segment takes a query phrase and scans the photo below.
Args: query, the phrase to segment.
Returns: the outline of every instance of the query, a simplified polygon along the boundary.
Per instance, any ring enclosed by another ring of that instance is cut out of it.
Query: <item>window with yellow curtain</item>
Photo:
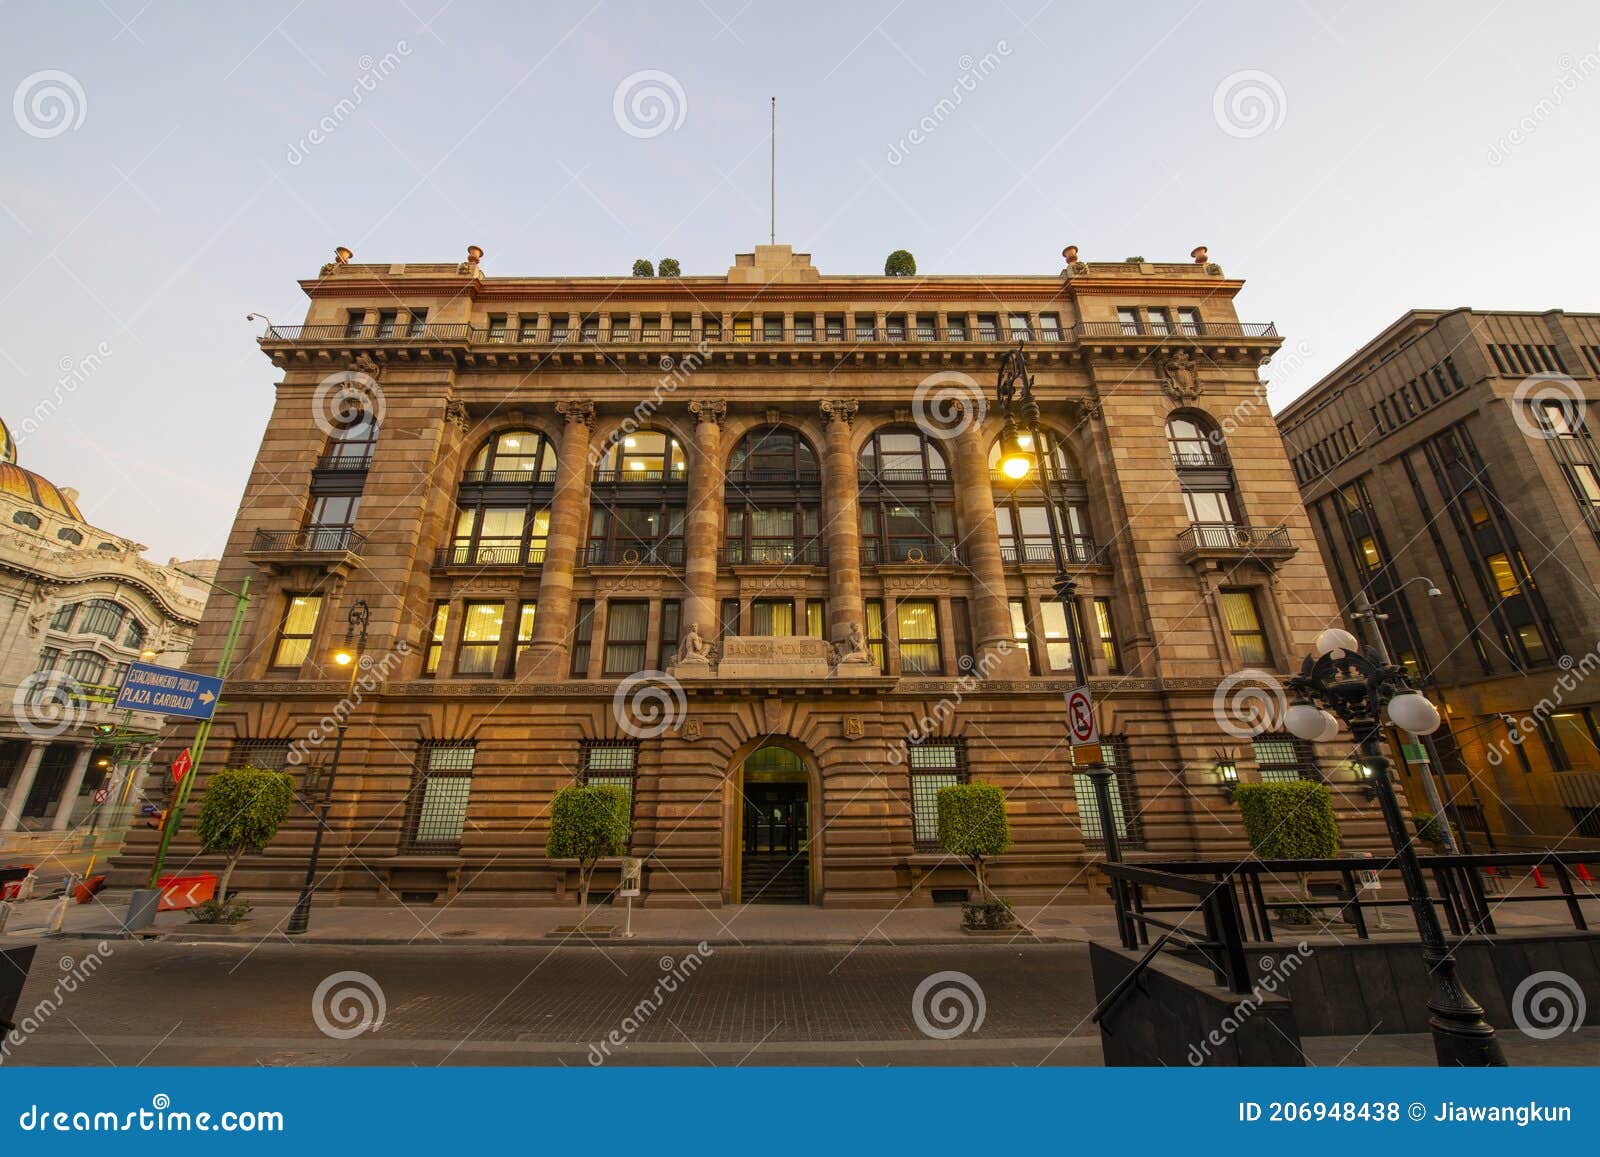
[[[795,619],[793,601],[788,599],[757,599],[752,602],[753,631],[755,635],[769,637],[788,637],[794,634]]]
[[[1220,591],[1224,619],[1238,658],[1242,664],[1252,666],[1271,666],[1272,657],[1253,590],[1234,590]]]
[[[1045,655],[1051,673],[1071,672],[1073,667],[1073,657],[1066,615],[1062,603],[1055,599],[1047,599],[1040,602],[1040,613]]]
[[[897,631],[902,672],[906,674],[939,674],[942,670],[939,641],[937,606],[933,600],[901,600],[896,605]]]
[[[475,602],[466,604],[463,611],[462,636],[457,656],[456,671],[461,674],[491,674],[495,668],[505,609],[504,603]]]
[[[277,668],[297,668],[303,664],[308,655],[320,612],[322,601],[320,596],[305,594],[292,594],[287,597],[285,612],[273,658],[273,666]]]
[[[424,674],[431,675],[436,674],[441,657],[447,629],[449,606],[448,601],[440,601],[435,604],[433,620],[430,632],[427,639],[424,668]]]
[[[529,601],[521,604],[519,609],[516,641],[511,673],[515,675],[515,668],[521,656],[533,640],[537,605],[536,601]]]

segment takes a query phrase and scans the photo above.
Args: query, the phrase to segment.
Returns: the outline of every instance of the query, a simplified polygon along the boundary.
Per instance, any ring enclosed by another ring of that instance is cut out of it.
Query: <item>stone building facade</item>
[[[1429,763],[1442,775],[1457,818],[1473,848],[1600,847],[1600,631],[1600,461],[1587,422],[1588,409],[1600,396],[1600,315],[1561,312],[1504,312],[1461,309],[1408,311],[1283,411],[1278,418],[1316,535],[1343,606],[1350,607],[1360,591],[1387,617],[1381,624],[1389,648],[1441,704],[1448,727],[1435,735]],[[1413,807],[1427,811],[1419,764],[1430,752],[1412,745],[1404,779]]]
[[[476,248],[459,264],[355,264],[346,250],[303,286],[311,301],[304,325],[269,327],[259,344],[282,374],[272,415],[222,563],[219,583],[258,583],[213,741],[218,760],[286,766],[324,786],[340,717],[349,725],[334,786],[323,890],[350,902],[570,903],[575,872],[544,857],[548,803],[562,785],[617,781],[633,793],[633,853],[646,859],[644,903],[691,905],[782,899],[837,905],[924,904],[965,894],[972,876],[936,849],[932,816],[938,787],[970,777],[1005,788],[1016,846],[989,869],[995,886],[1015,900],[1055,903],[1089,896],[1102,828],[1065,736],[1063,693],[1087,676],[1120,792],[1115,816],[1131,854],[1188,855],[1244,849],[1224,777],[1321,775],[1331,783],[1351,843],[1373,839],[1376,815],[1336,753],[1252,735],[1248,669],[1289,670],[1338,614],[1257,371],[1280,342],[1271,325],[1240,323],[1232,305],[1240,286],[1199,250],[1191,263],[1082,263],[1073,249],[1058,276],[823,276],[807,256],[775,244],[739,256],[725,275],[672,278],[487,277]],[[1024,340],[1058,477],[1053,493],[997,473],[996,366]],[[1052,598],[1047,502],[1066,526],[1089,670],[1073,672],[1063,607]],[[295,888],[311,830],[303,817],[239,875],[246,889]],[[363,638],[348,616],[359,601],[370,614],[354,683],[328,660],[334,648]],[[215,661],[228,616],[212,607],[194,652],[196,670]]]
[[[0,864],[33,864],[42,876],[75,869],[99,844],[101,852],[128,816],[116,813],[118,802],[132,808],[164,719],[136,712],[127,729],[152,739],[118,747],[102,730],[121,723],[123,713],[108,709],[129,662],[144,657],[167,665],[182,666],[198,625],[215,559],[157,565],[142,557],[143,545],[89,525],[77,506],[77,493],[20,466],[11,431],[0,422],[0,695],[9,708],[0,720]],[[95,804],[95,791],[110,788],[105,806]],[[130,780],[127,794],[115,789]]]

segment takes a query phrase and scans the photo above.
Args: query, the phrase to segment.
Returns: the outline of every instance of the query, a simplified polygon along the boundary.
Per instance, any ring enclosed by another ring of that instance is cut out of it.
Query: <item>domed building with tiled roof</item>
[[[0,862],[34,863],[45,878],[81,868],[91,827],[99,840],[118,839],[119,822],[135,804],[155,745],[147,740],[120,749],[95,730],[98,724],[122,722],[109,707],[129,663],[142,658],[170,666],[183,666],[217,563],[208,559],[159,565],[143,557],[143,545],[89,524],[78,505],[78,493],[20,465],[15,432],[0,420],[0,695],[12,708],[0,714]],[[148,735],[160,733],[163,717],[140,715],[131,729]]]

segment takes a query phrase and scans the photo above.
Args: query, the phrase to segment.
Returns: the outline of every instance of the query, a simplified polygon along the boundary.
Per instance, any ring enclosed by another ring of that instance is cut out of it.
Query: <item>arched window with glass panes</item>
[[[377,418],[368,408],[355,408],[348,414],[334,416],[333,426],[321,465],[324,468],[347,470],[365,470],[369,464],[378,435],[379,424]]]
[[[456,528],[445,562],[456,565],[497,566],[540,566],[544,560],[556,471],[556,451],[553,442],[541,431],[514,428],[492,436],[473,455],[459,485]]]
[[[998,440],[990,450],[989,461],[1002,561],[1008,565],[1053,565],[1055,561],[1050,533],[1048,507],[1053,505],[1069,563],[1088,564],[1096,556],[1088,509],[1088,489],[1081,467],[1064,440],[1051,431],[1041,431],[1052,480],[1051,493],[1047,496],[1041,472],[1037,466],[1021,479],[1012,480],[999,469],[1000,447]],[[1031,436],[1023,434],[1025,445]]]
[[[1166,435],[1173,463],[1178,475],[1187,516],[1197,543],[1202,546],[1229,547],[1237,544],[1239,530],[1247,525],[1238,501],[1232,470],[1221,430],[1207,415],[1193,409],[1172,413],[1166,424]]]
[[[797,430],[784,426],[762,426],[747,433],[734,448],[726,468],[724,499],[726,514],[722,560],[726,565],[821,564],[826,560],[823,547],[821,478],[815,450]]]
[[[872,432],[860,452],[858,464],[862,562],[871,565],[883,563],[944,563],[958,558],[954,513],[954,493],[947,455],[941,443],[914,427],[890,427]]]
[[[681,441],[668,431],[618,431],[609,440],[595,472],[591,496],[590,521],[586,559],[589,565],[683,565],[686,488],[686,455]]]

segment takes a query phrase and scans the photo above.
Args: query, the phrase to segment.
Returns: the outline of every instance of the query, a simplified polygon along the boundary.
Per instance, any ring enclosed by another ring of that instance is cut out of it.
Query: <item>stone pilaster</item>
[[[722,426],[726,416],[726,402],[719,400],[692,400],[687,405],[695,421],[694,456],[690,466],[685,532],[685,584],[687,592],[680,635],[685,634],[689,623],[695,624],[703,638],[715,638],[719,632],[717,597],[717,554],[721,533],[725,488],[725,475],[721,439]]]
[[[847,642],[852,624],[865,625],[860,570],[860,521],[857,470],[850,429],[859,404],[854,400],[822,400],[820,408],[825,431],[822,472],[829,581],[828,635],[834,643]]]
[[[22,811],[35,783],[41,764],[49,743],[37,740],[30,743],[27,753],[6,801],[4,814],[0,816],[0,831],[16,831],[20,823]]]
[[[556,408],[564,423],[558,455],[556,485],[552,504],[545,556],[541,575],[533,640],[518,666],[517,677],[560,678],[565,671],[573,624],[573,580],[589,507],[590,446],[595,420],[594,402],[581,400],[557,401]]]
[[[972,576],[971,605],[975,655],[978,670],[997,678],[1022,678],[1028,675],[1027,656],[1013,640],[1006,583],[995,516],[992,482],[989,475],[985,436],[975,422],[956,438],[957,471],[955,480],[958,533],[966,551]]]
[[[52,829],[58,831],[68,829],[94,750],[93,746],[89,745],[79,750],[71,771],[63,787],[52,824]]]

